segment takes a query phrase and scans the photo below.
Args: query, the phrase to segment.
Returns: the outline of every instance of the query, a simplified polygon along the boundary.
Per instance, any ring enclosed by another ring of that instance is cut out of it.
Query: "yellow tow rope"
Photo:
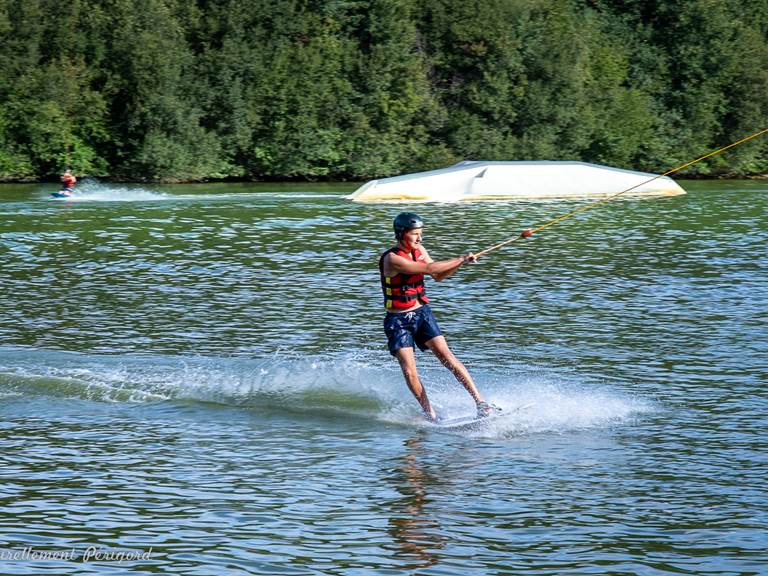
[[[707,158],[715,155],[734,147],[768,132],[768,129],[764,129],[740,140],[677,167],[669,170],[631,187],[584,206],[574,211],[552,220],[536,228],[525,230],[518,236],[509,239],[474,254],[478,258],[509,244],[519,239],[528,237],[535,233],[561,222],[575,215],[586,211],[598,205],[653,181],[659,178],[665,177]]]

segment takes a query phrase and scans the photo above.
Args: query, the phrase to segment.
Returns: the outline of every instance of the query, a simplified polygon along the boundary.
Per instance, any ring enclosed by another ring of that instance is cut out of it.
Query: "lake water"
[[[511,574],[768,574],[768,401],[768,181],[681,182],[689,194],[670,198],[619,198],[493,253],[427,289],[442,330],[487,397],[511,414],[479,430],[449,434],[424,425],[396,364],[386,350],[376,258],[392,244],[391,219],[402,209],[416,210],[426,221],[425,243],[437,260],[482,249],[583,205],[584,201],[364,206],[342,199],[355,185],[212,184],[146,187],[84,182],[75,201],[52,201],[53,185],[0,185],[0,573],[5,574]],[[471,399],[432,356],[417,355],[431,398],[444,417],[472,413]]]

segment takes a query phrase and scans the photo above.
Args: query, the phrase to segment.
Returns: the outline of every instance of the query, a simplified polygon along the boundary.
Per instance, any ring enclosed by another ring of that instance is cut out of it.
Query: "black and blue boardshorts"
[[[400,313],[387,313],[384,319],[384,330],[387,336],[390,354],[394,355],[399,348],[413,347],[414,343],[423,351],[427,350],[426,342],[437,336],[441,336],[441,331],[429,305],[424,305],[415,311]]]

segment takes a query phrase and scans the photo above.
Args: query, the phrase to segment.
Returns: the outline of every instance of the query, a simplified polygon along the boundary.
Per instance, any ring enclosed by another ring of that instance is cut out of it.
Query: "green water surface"
[[[768,183],[760,181],[681,182],[689,194],[667,198],[619,198],[489,255],[442,283],[427,282],[433,309],[449,342],[489,399],[508,410],[528,406],[496,427],[450,435],[425,427],[384,340],[377,259],[392,243],[391,220],[400,210],[416,210],[425,220],[424,242],[437,260],[482,249],[575,209],[586,201],[359,205],[343,199],[357,184],[206,184],[151,187],[84,182],[75,201],[52,201],[53,185],[0,185],[0,498],[0,550],[120,550],[152,551],[150,558],[132,561],[0,560],[2,574],[164,573],[202,574],[763,574],[768,566],[765,385],[768,374]],[[473,403],[435,359],[423,353],[417,357],[431,397],[446,417],[471,413]]]

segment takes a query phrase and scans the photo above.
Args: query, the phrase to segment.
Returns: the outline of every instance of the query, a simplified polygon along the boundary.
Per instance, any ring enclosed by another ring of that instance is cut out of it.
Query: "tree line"
[[[768,0],[333,0],[0,0],[0,181],[49,179],[69,165],[77,174],[141,181],[332,179],[366,179],[440,167],[466,159],[503,160],[580,160],[657,173],[768,126]],[[768,136],[698,164],[685,175],[740,176],[768,174]]]

